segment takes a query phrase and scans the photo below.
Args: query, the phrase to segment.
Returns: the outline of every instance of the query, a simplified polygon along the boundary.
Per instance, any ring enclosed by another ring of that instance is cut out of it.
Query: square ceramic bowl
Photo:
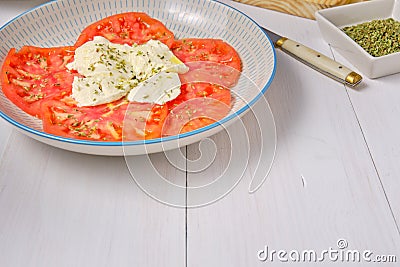
[[[371,0],[366,2],[358,3],[316,11],[316,19],[323,37],[335,50],[343,56],[361,72],[366,76],[370,78],[376,78],[400,72],[400,52],[378,57],[373,57],[341,30],[345,27],[358,24],[376,19],[383,19],[392,18],[400,22],[400,0]]]

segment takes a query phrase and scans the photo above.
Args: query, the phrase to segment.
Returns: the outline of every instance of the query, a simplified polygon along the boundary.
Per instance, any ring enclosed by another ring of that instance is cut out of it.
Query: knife
[[[362,76],[343,65],[333,60],[310,48],[290,39],[286,37],[281,36],[262,27],[261,27],[270,38],[272,41],[275,47],[280,49],[291,56],[310,67],[335,80],[347,85],[354,87],[359,84],[362,80]]]

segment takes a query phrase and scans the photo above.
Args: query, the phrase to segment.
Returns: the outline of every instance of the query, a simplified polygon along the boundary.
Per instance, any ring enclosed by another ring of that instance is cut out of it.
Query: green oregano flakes
[[[344,27],[343,30],[346,34],[356,42],[366,51],[371,55],[375,57],[378,57],[386,55],[397,52],[400,52],[400,22],[397,21],[391,18],[387,19],[375,20],[368,22],[363,23],[352,26]]]

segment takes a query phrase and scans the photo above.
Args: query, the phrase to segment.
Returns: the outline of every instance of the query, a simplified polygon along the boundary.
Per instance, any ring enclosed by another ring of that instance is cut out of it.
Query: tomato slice
[[[233,87],[238,81],[242,67],[240,58],[234,48],[222,40],[216,39],[183,39],[181,40],[176,40],[173,45],[172,48],[173,53],[183,62],[189,66],[190,70],[186,75],[182,76],[183,80],[187,82],[191,82],[195,81],[202,82],[208,82],[221,85],[227,87]]]
[[[233,87],[238,81],[242,67],[240,58],[235,49],[222,40],[214,39],[184,39],[175,41],[172,47],[173,53],[190,68],[189,72],[180,76],[182,84],[180,96],[168,103],[170,112],[165,122],[163,133],[165,135],[173,135],[183,133],[201,128],[218,121],[222,119],[230,112],[231,106],[231,94],[229,88]]]
[[[168,109],[167,105],[159,105],[148,103],[138,103],[133,102],[129,106],[124,119],[124,127],[123,131],[124,135],[124,141],[131,141],[149,139],[160,138],[162,133],[162,125],[163,125],[168,113]]]
[[[140,103],[130,103],[124,99],[118,100],[111,103],[92,107],[77,107],[75,101],[70,97],[66,97],[60,100],[51,100],[43,103],[42,107],[43,115],[43,128],[45,132],[52,134],[69,138],[83,139],[97,141],[128,141],[149,139],[161,137],[161,127],[166,117],[168,110],[166,105],[156,105]]]
[[[43,118],[43,128],[45,132],[52,134],[69,138],[84,139],[99,141],[118,141],[122,139],[122,125],[123,119],[128,103],[127,101],[123,100],[116,101],[112,103],[91,107],[77,107],[75,102],[71,97],[66,97],[60,100],[51,100],[44,102],[42,106]]]
[[[239,56],[233,47],[227,43],[222,40],[218,39],[200,39],[193,38],[189,39],[185,39],[177,40],[173,43],[172,49],[174,53],[179,59],[185,63],[189,62],[204,61],[213,62],[222,64],[230,66],[240,71],[241,71],[241,61]]]
[[[169,114],[165,121],[162,134],[166,136],[179,134],[198,129],[206,126],[222,119],[228,114],[231,108],[231,95],[230,90],[219,85],[199,82],[200,83],[190,83],[182,85],[181,90],[182,91],[179,97],[169,102],[168,101]]]
[[[90,25],[84,29],[75,44],[75,46],[80,46],[86,42],[92,40],[94,36],[102,36],[114,43],[131,45],[135,43],[140,44],[144,43],[152,39],[159,40],[169,46],[173,44],[174,37],[173,33],[166,28],[161,22],[151,17],[144,13],[138,12],[129,12],[113,15],[105,18]]]
[[[2,89],[5,95],[16,105],[24,111],[33,116],[41,117],[40,106],[43,101],[51,99],[60,98],[71,93],[73,78],[75,74],[70,73],[65,65],[73,59],[74,47],[42,48],[29,46],[25,46],[18,53],[14,48],[10,50],[4,62],[1,72],[1,79]]]

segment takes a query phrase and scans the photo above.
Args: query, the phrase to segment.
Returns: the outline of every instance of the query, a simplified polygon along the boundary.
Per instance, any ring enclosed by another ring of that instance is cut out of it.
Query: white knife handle
[[[274,44],[285,52],[289,54],[305,64],[322,73],[336,80],[349,85],[354,86],[360,83],[362,79],[360,75],[339,63],[331,59],[312,49],[285,37],[283,37]]]

